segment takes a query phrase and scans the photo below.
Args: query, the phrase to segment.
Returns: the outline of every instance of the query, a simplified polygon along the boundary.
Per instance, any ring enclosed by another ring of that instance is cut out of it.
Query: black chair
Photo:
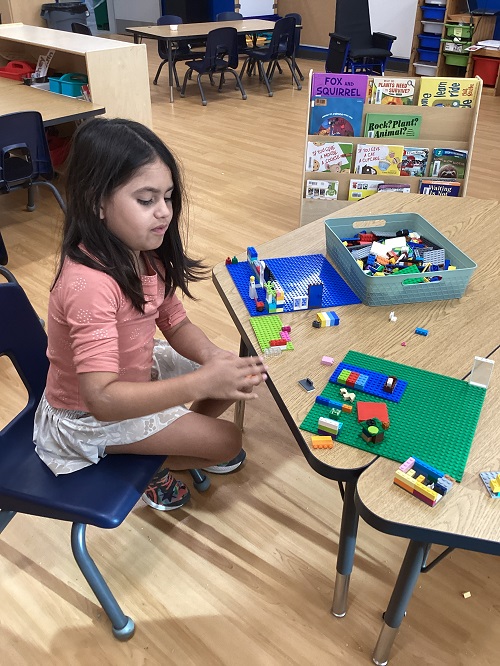
[[[288,65],[298,90],[302,89],[300,82],[295,73],[292,59],[294,54],[295,44],[295,30],[296,22],[294,18],[289,16],[278,20],[275,24],[269,46],[261,49],[249,49],[247,53],[247,57],[243,65],[240,76],[242,79],[246,70],[256,63],[259,70],[260,79],[265,81],[269,96],[273,96],[268,76],[264,68],[263,63],[268,63],[268,68],[279,61],[284,60]]]
[[[65,204],[56,187],[50,181],[54,178],[54,173],[42,118],[38,111],[24,111],[0,116],[0,194],[5,194],[17,189],[28,188],[28,200],[27,209],[32,212],[35,208],[34,197],[34,186],[46,186],[50,188],[62,210],[65,211]]]
[[[0,432],[0,534],[17,513],[71,522],[71,546],[76,562],[111,622],[114,636],[122,641],[131,638],[134,632],[134,621],[124,614],[88,552],[85,541],[87,524],[107,529],[118,527],[133,509],[150,480],[165,459],[161,456],[123,455],[109,455],[102,459],[99,463],[70,474],[55,476],[36,454],[33,442],[33,420],[36,409],[45,388],[48,365],[46,354],[47,338],[42,324],[23,290],[9,271],[0,265],[0,273],[8,282],[0,282],[0,356],[9,356],[28,393],[28,404]],[[201,473],[197,470],[192,470],[193,479]],[[9,392],[9,386],[3,386],[4,391]]]
[[[90,28],[85,24],[78,22],[74,22],[72,23],[71,24],[72,32],[75,33],[93,36],[93,34]]]
[[[232,21],[243,20],[243,15],[237,12],[226,11],[216,14],[216,21],[222,22],[227,21]],[[238,34],[238,54],[246,54],[248,49],[246,38],[246,34]]]
[[[300,14],[296,13],[289,13],[284,16],[294,18],[296,22],[295,33],[295,38],[293,59],[293,63],[295,70],[299,76],[300,80],[303,81],[304,77],[301,72],[296,62],[296,58],[298,49],[300,45],[300,38],[302,26],[302,18]]]
[[[348,71],[352,73],[365,73],[375,75],[384,75],[386,61],[392,54],[390,49],[396,37],[392,35],[377,32],[372,35],[368,0],[337,0],[336,9],[335,31],[333,35],[348,41],[348,46],[344,71]]]
[[[325,66],[325,72],[338,73],[342,73],[346,71],[347,59],[349,48],[349,39],[336,34],[337,33],[329,33],[330,39]]]
[[[0,265],[5,266],[8,262],[8,255],[6,247],[1,233],[0,234]]]
[[[176,62],[183,61],[198,57],[203,57],[203,53],[199,53],[193,52],[187,39],[179,39],[176,43],[172,51],[172,67],[177,90],[180,86],[178,76],[176,69]],[[158,55],[162,60],[152,83],[157,86],[159,76],[163,67],[168,61],[169,56],[167,42],[163,40],[158,40]],[[182,17],[174,15],[163,15],[157,20],[157,25],[179,25],[183,23]]]
[[[180,95],[184,98],[188,78],[189,78],[194,69],[197,73],[197,81],[203,105],[206,107],[207,103],[201,82],[201,78],[203,74],[208,74],[211,78],[215,73],[220,73],[220,80],[217,92],[221,92],[224,79],[226,73],[231,73],[236,78],[236,84],[240,91],[243,99],[246,100],[247,96],[240,79],[236,70],[238,66],[238,58],[237,29],[230,27],[216,28],[207,34],[206,51],[202,60],[185,62],[188,69],[185,75]]]

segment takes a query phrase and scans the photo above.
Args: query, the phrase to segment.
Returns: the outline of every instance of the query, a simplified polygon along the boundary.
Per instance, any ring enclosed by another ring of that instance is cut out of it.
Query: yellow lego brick
[[[500,493],[500,475],[495,478],[496,479],[491,479],[490,482],[490,487],[493,493]]]
[[[323,327],[326,327],[329,320],[324,313],[320,312],[322,313],[317,313],[317,319],[320,323],[322,328]]]
[[[414,469],[410,469],[407,473],[409,476],[414,477],[415,475],[415,471]]]
[[[422,483],[425,479],[425,476],[423,475],[419,475],[416,479],[416,480],[418,483]]]
[[[434,501],[438,499],[438,493],[421,483],[417,481],[415,483],[415,489],[420,493],[425,496]]]
[[[412,477],[398,469],[395,474],[395,479],[394,479],[395,483],[397,478],[400,482],[406,484],[404,485],[409,487],[411,493],[415,485],[415,481]]]

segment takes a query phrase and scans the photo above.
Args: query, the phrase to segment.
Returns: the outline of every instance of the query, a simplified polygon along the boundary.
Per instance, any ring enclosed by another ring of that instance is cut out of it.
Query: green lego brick
[[[411,367],[349,350],[342,362],[348,363],[403,379],[409,383],[400,403],[387,403],[391,427],[384,433],[384,441],[379,444],[365,443],[361,437],[362,427],[357,421],[356,402],[351,414],[343,414],[338,418],[344,424],[337,441],[402,463],[410,457],[416,457],[452,476],[459,482],[462,478],[486,393],[485,389],[471,385],[464,381]],[[329,408],[315,403],[300,426],[304,430],[316,434],[318,418],[329,414]],[[321,395],[335,400],[339,398],[339,385],[328,383]],[[386,402],[381,399],[370,396],[371,402]],[[357,390],[356,394],[362,395],[363,391]]]
[[[275,315],[271,315],[264,317],[251,317],[250,322],[254,331],[260,346],[263,352],[270,347],[269,340],[279,339],[283,324],[279,316]],[[289,350],[293,350],[294,348],[292,343],[288,341],[286,349]]]

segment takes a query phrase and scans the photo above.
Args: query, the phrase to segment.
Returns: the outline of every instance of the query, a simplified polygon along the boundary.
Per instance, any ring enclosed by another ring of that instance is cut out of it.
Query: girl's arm
[[[206,364],[209,360],[218,355],[224,355],[233,357],[237,356],[231,352],[223,350],[210,341],[209,339],[201,329],[190,321],[186,316],[181,322],[164,332],[165,338],[174,349],[183,356],[202,365]]]

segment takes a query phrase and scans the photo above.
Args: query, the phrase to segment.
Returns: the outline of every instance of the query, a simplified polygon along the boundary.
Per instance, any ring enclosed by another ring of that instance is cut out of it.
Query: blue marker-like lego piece
[[[421,328],[416,328],[415,331],[415,333],[419,335],[426,336],[428,335],[428,330]]]

